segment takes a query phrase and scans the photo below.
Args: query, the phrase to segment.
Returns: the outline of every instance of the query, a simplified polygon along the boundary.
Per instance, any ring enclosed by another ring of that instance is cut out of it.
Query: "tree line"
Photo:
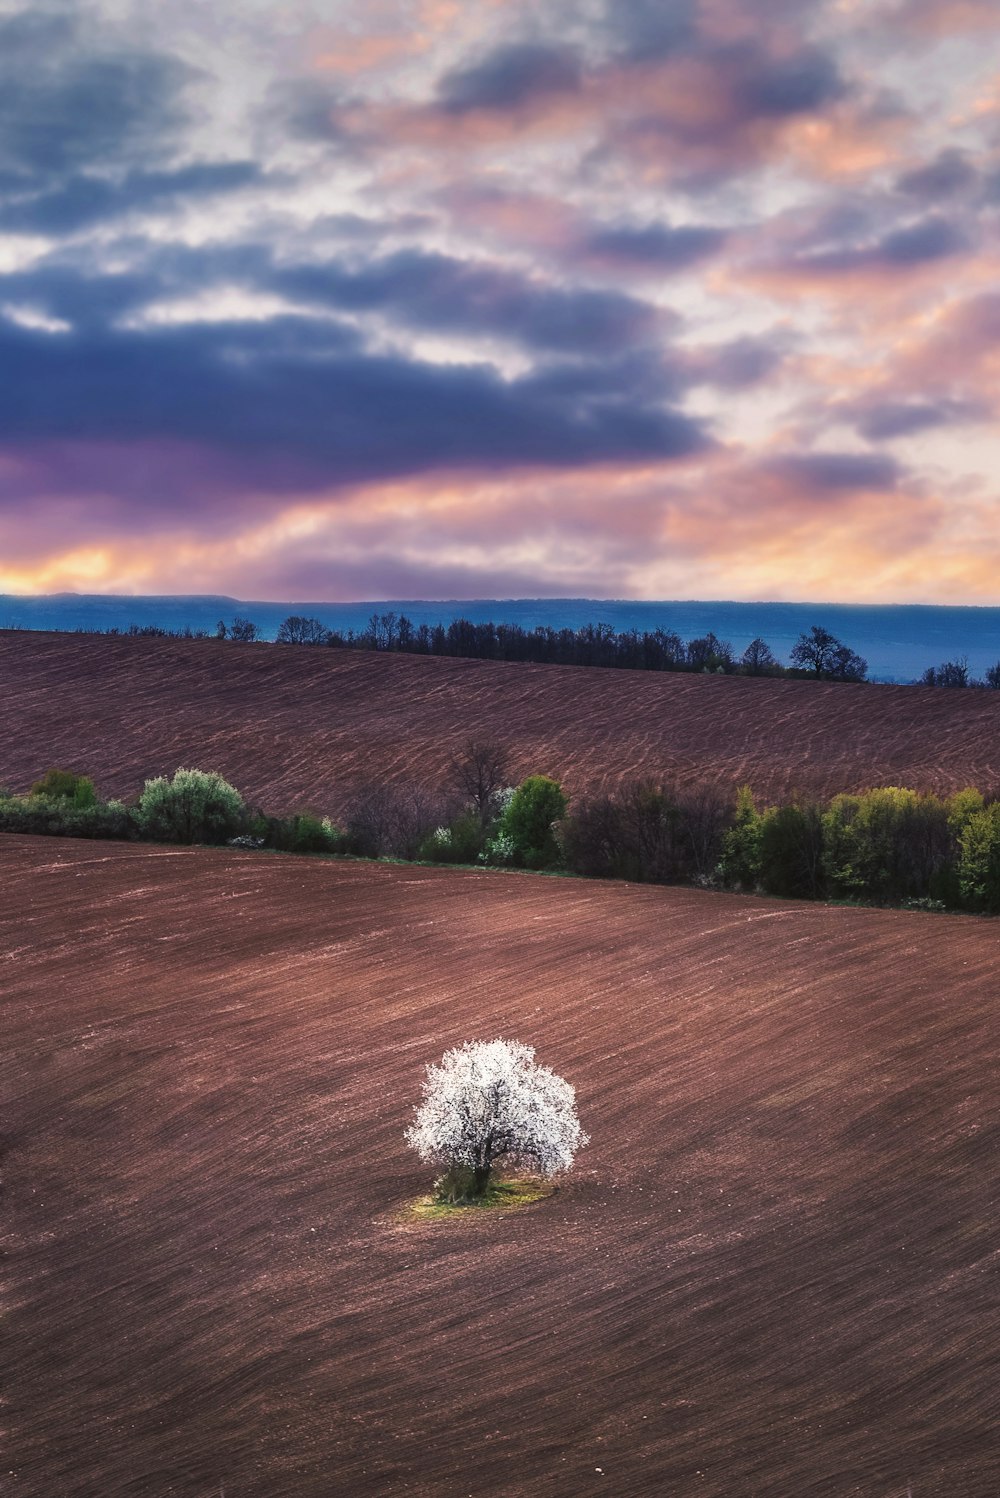
[[[307,810],[278,818],[246,803],[238,791],[218,774],[186,769],[147,781],[134,802],[100,801],[88,776],[51,769],[24,796],[0,792],[0,831],[193,843],[225,843],[236,847],[565,872],[585,876],[763,893],[787,897],[1000,913],[1000,793],[967,788],[947,797],[896,787],[880,787],[823,801],[798,797],[780,804],[760,804],[747,786],[730,795],[714,784],[680,785],[640,778],[612,792],[568,798],[556,779],[535,773],[511,785],[511,756],[502,743],[470,740],[452,758],[445,781],[437,790],[374,782],[357,790],[338,822]]]
[[[276,644],[488,660],[649,670],[819,679],[860,682],[867,679],[867,661],[819,625],[802,634],[790,652],[790,665],[781,664],[766,641],[757,636],[741,654],[713,632],[686,641],[668,629],[618,631],[604,623],[588,624],[576,630],[540,625],[530,630],[514,623],[475,622],[462,618],[446,624],[414,624],[407,616],[390,613],[372,614],[364,630],[332,631],[314,617],[290,615],[278,626]],[[139,638],[227,639],[240,643],[260,642],[263,633],[253,621],[238,615],[228,624],[221,619],[214,632],[146,625],[75,631]]]
[[[372,613],[364,630],[343,632],[330,629],[313,616],[288,615],[279,626],[275,643],[458,658],[647,670],[859,682],[868,680],[868,662],[819,624],[801,634],[789,654],[789,665],[782,664],[764,638],[755,637],[741,654],[713,632],[686,641],[669,629],[617,631],[606,623],[588,624],[576,630],[539,625],[529,630],[517,624],[455,620],[447,624],[414,624],[406,615]],[[237,615],[228,624],[221,619],[214,631],[146,625],[75,631],[138,638],[226,639],[245,644],[264,641],[260,627],[247,617]],[[917,681],[920,685],[945,688],[1000,688],[1000,661],[988,668],[981,679],[972,675],[966,655],[926,668]]]

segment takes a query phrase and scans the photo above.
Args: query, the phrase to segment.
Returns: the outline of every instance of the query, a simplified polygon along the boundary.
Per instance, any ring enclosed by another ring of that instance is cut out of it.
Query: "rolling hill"
[[[136,795],[145,778],[184,766],[219,770],[251,800],[276,813],[307,808],[335,814],[362,785],[388,781],[438,787],[453,753],[469,736],[496,737],[510,746],[517,773],[551,773],[577,794],[641,776],[717,782],[728,789],[747,781],[763,796],[786,797],[794,792],[829,794],[887,783],[947,792],[972,783],[987,791],[1000,787],[1000,693],[683,675],[347,652],[326,649],[0,631],[0,657],[7,731],[0,743],[0,785],[22,791],[50,765],[92,774],[102,795]]]
[[[821,907],[679,890],[189,849],[0,838],[0,913],[7,973],[3,996],[5,1469],[20,1498],[328,1498],[332,1494],[458,1498],[791,1494],[990,1498],[1000,1489],[993,1327],[1000,1307],[996,1224],[997,926],[974,918]],[[524,1039],[575,1086],[591,1144],[555,1195],[523,1211],[420,1224],[405,1213],[429,1179],[402,1139],[426,1064],[458,1039],[499,1034]]]

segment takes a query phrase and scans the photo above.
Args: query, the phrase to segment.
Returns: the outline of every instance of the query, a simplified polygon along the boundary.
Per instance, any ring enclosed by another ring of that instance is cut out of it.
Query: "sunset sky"
[[[307,599],[564,596],[1000,603],[1000,7],[995,0],[374,0],[113,0],[0,3],[0,592],[223,592],[244,598]]]

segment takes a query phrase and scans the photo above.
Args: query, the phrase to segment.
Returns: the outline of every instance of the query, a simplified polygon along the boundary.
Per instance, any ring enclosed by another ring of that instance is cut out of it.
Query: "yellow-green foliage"
[[[964,802],[954,810],[938,797],[899,787],[882,787],[856,795],[839,795],[832,800],[823,818],[826,872],[835,890],[877,900],[909,898],[924,895],[949,866],[955,850],[951,816],[964,814]]]
[[[747,784],[738,789],[733,822],[725,836],[720,864],[722,875],[726,883],[752,890],[758,882],[760,874],[762,816],[756,807],[751,789]]]
[[[958,837],[972,815],[984,809],[984,798],[981,792],[970,786],[953,794],[947,802],[949,825],[954,835]]]
[[[968,816],[960,833],[958,875],[959,884],[963,901],[973,908],[994,913],[1000,912],[1000,801],[974,811]]]

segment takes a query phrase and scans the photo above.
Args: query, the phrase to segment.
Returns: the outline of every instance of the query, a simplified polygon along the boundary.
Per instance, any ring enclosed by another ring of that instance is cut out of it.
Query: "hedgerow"
[[[218,773],[183,769],[148,781],[134,803],[98,800],[90,779],[72,772],[49,770],[23,795],[0,791],[0,832],[172,842],[226,843],[238,848],[542,869],[586,876],[753,892],[811,900],[830,898],[926,910],[957,909],[1000,914],[1000,798],[969,787],[944,798],[903,787],[881,787],[820,801],[796,799],[778,805],[759,805],[747,785],[728,797],[716,785],[679,786],[648,779],[569,803],[557,780],[533,774],[514,787],[491,789],[488,797],[461,794],[453,765],[450,784],[436,794],[424,788],[375,784],[362,788],[346,811],[344,828],[309,810],[278,818],[246,806],[239,792]]]

